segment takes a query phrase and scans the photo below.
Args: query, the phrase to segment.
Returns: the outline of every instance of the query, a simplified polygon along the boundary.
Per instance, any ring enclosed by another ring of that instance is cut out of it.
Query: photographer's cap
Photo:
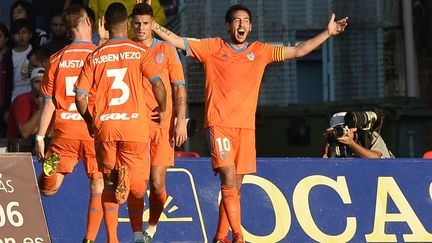
[[[344,120],[345,114],[348,112],[340,112],[336,113],[331,117],[330,122],[330,127],[332,127],[332,128],[339,125],[343,125],[345,122],[345,118]]]
[[[31,74],[31,78],[30,78],[31,80],[37,77],[43,76],[45,71],[45,69],[43,68],[38,67],[40,68],[35,68],[33,69]]]

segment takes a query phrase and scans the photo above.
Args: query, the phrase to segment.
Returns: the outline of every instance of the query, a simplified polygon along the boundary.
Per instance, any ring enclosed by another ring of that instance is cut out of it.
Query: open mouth
[[[237,30],[238,36],[239,34],[242,38],[245,34],[246,32],[246,30],[242,28]]]

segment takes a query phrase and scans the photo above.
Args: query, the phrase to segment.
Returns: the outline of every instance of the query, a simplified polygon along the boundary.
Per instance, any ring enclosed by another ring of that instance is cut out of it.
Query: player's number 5
[[[107,77],[114,77],[114,80],[112,84],[111,89],[119,89],[122,91],[122,95],[120,97],[116,98],[112,98],[109,104],[109,106],[113,106],[120,105],[124,104],[128,99],[130,94],[130,91],[128,85],[124,82],[124,78],[126,74],[127,70],[127,68],[122,68],[118,69],[108,69],[107,72]]]

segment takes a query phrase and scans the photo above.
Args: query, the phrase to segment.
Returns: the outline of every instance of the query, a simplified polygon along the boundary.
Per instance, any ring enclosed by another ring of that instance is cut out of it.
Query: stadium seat
[[[428,151],[424,153],[423,158],[426,158],[431,159],[432,157],[432,151]]]
[[[175,151],[174,155],[175,157],[175,158],[192,157],[199,158],[200,156],[197,152],[189,151]]]

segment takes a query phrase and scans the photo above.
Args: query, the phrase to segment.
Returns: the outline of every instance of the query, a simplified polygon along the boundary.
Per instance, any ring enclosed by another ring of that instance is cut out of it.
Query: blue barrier
[[[245,240],[251,242],[423,242],[432,242],[432,218],[430,214],[432,207],[431,194],[432,164],[422,159],[399,159],[377,160],[354,159],[284,158],[259,158],[257,162],[258,173],[245,177],[242,193],[242,223]],[[185,158],[176,160],[176,167],[168,171],[167,178],[167,190],[169,195],[154,242],[211,242],[216,228],[218,212],[219,178],[214,176],[211,170],[209,158]],[[67,176],[61,189],[54,197],[43,197],[43,203],[52,242],[80,242],[85,232],[88,197],[88,181],[80,164],[71,176]],[[122,205],[119,215],[119,238],[121,242],[131,242],[132,234],[128,220],[126,207]],[[102,225],[96,242],[106,242],[104,225]],[[144,219],[148,220],[148,209],[144,214]],[[36,165],[36,171],[40,172],[40,165]]]

